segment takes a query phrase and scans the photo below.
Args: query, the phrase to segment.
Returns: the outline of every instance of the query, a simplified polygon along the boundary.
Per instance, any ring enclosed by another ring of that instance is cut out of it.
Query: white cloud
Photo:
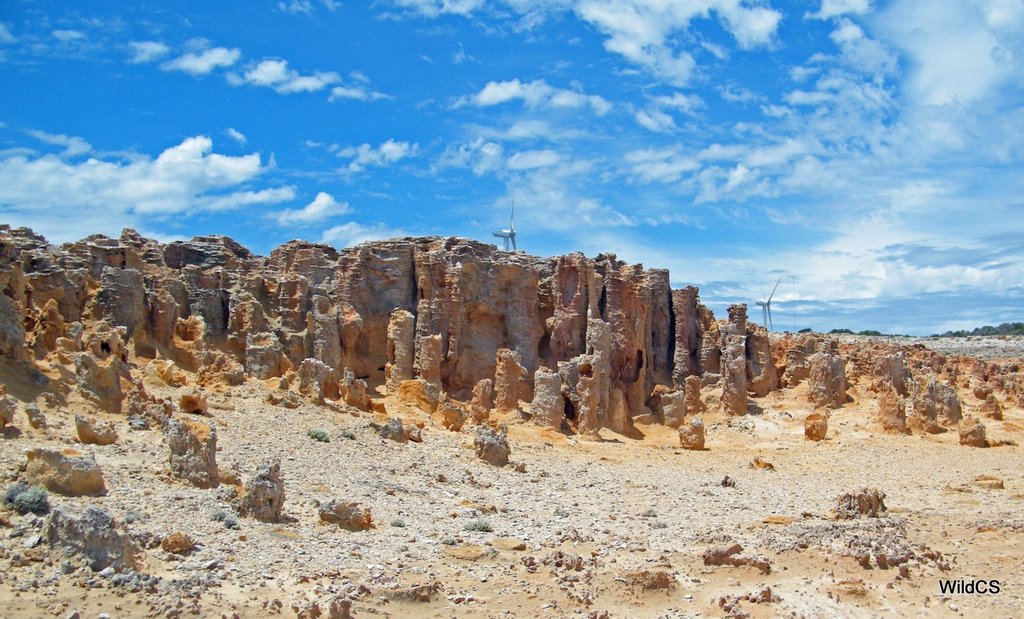
[[[70,43],[87,38],[85,34],[79,31],[67,29],[52,30],[52,36],[62,43]]]
[[[642,181],[651,182],[674,183],[680,181],[684,175],[700,169],[700,163],[693,158],[682,154],[673,149],[647,149],[628,152],[624,158],[629,165],[632,176]]]
[[[805,13],[804,19],[819,19],[823,20],[848,14],[855,14],[860,15],[873,11],[872,0],[822,0],[821,5],[818,11]]]
[[[341,100],[372,101],[391,98],[390,96],[383,93],[372,90],[362,85],[344,85],[332,87],[328,101],[333,102]]]
[[[165,56],[170,52],[170,48],[165,44],[155,41],[133,41],[129,43],[133,55],[129,62],[136,64],[140,64],[152,62]]]
[[[1020,35],[1024,22],[1024,7],[1016,9],[994,11],[992,7],[1011,6],[1015,3],[964,2],[956,0],[937,0],[926,2],[919,0],[898,0],[882,11],[874,22],[877,33],[885,42],[902,51],[909,57],[911,70],[903,88],[914,102],[928,105],[966,104],[984,100],[995,95],[1003,84],[1024,79],[1020,60],[1024,55],[1024,39]]]
[[[504,150],[501,144],[486,140],[481,137],[468,144],[452,145],[448,146],[440,158],[436,167],[440,169],[447,168],[469,168],[478,177],[485,174],[502,170],[504,165]]]
[[[541,150],[533,150],[518,152],[509,157],[506,165],[509,170],[517,171],[548,167],[555,165],[561,161],[560,155],[555,151],[548,149]]]
[[[679,92],[675,92],[670,96],[658,96],[653,99],[654,103],[661,107],[674,109],[690,115],[696,114],[696,110],[700,109],[706,106],[705,101],[697,94],[689,95]]]
[[[295,192],[291,187],[255,189],[245,187],[264,170],[258,154],[233,157],[215,153],[209,137],[195,136],[167,149],[154,158],[136,153],[126,159],[104,159],[93,157],[73,164],[54,155],[34,156],[19,154],[0,159],[0,201],[8,221],[31,226],[57,242],[77,239],[87,232],[113,233],[125,225],[140,226],[149,218],[207,210],[219,210],[292,200]]]
[[[428,17],[436,17],[442,14],[468,15],[480,8],[484,5],[483,0],[395,0],[395,4],[400,7],[409,9]]]
[[[300,14],[311,15],[315,10],[311,0],[291,0],[288,2],[278,2],[278,9],[283,12],[295,14]]]
[[[72,157],[88,153],[92,150],[92,146],[83,138],[75,136],[70,136],[63,134],[53,134],[38,130],[26,130],[27,134],[41,141],[51,144],[64,147],[65,149],[61,156],[68,157]]]
[[[315,92],[323,89],[330,85],[341,81],[340,75],[334,72],[323,72],[317,71],[310,75],[303,75],[288,67],[288,61],[280,59],[265,59],[254,65],[241,76],[231,74],[228,78],[233,85],[247,84],[272,88],[280,94],[289,94],[301,92]]]
[[[331,227],[323,232],[320,242],[331,244],[340,247],[350,247],[367,241],[380,240],[408,236],[408,233],[400,228],[395,228],[379,223],[366,225],[355,222],[347,222],[347,223]]]
[[[489,107],[521,99],[529,108],[544,108],[549,109],[590,107],[597,115],[602,116],[612,109],[612,104],[602,97],[595,95],[587,95],[577,90],[569,90],[552,87],[543,80],[537,80],[530,82],[522,82],[517,79],[499,82],[489,81],[482,90],[474,95],[460,98],[455,102],[455,108],[469,104],[479,107]]]
[[[369,167],[386,167],[405,158],[416,156],[419,150],[418,144],[389,139],[375,148],[365,143],[355,147],[349,147],[342,149],[337,152],[338,157],[351,159],[347,166],[341,169],[341,172],[351,174],[360,172]]]
[[[241,56],[241,50],[234,48],[216,47],[197,52],[189,52],[162,64],[161,69],[168,71],[181,71],[197,76],[206,75],[218,68],[225,68],[234,65]]]
[[[673,117],[660,110],[652,108],[648,110],[643,110],[636,112],[635,117],[636,122],[643,127],[653,132],[660,133],[672,132],[676,127]]]
[[[351,209],[347,203],[338,203],[331,194],[324,192],[319,192],[311,203],[300,209],[288,209],[275,214],[274,217],[279,224],[283,226],[308,225],[320,222],[332,217],[348,213]]]
[[[230,138],[235,141],[240,145],[244,146],[246,144],[247,140],[246,136],[238,130],[229,127],[225,130],[225,134]]]
[[[16,39],[13,35],[8,25],[3,22],[0,22],[0,44],[12,44],[16,42]]]

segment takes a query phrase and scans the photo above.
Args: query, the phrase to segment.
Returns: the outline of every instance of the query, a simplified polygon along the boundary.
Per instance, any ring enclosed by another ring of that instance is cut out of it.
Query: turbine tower
[[[493,231],[493,237],[502,238],[504,242],[504,251],[509,251],[510,243],[512,250],[517,250],[516,241],[516,231],[514,225],[514,215],[515,193],[513,189],[511,216],[510,217],[510,227],[507,229]]]
[[[763,324],[770,332],[772,329],[772,323],[770,307],[772,299],[782,278],[781,275],[770,295],[765,300],[763,290],[761,288],[762,301],[757,301],[755,305],[762,307],[763,315]]]

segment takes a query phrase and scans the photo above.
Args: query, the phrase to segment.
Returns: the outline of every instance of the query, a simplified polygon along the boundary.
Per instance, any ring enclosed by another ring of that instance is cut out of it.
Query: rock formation
[[[200,488],[211,488],[219,485],[219,475],[216,460],[216,431],[207,424],[185,418],[169,420],[166,434],[169,450],[169,466],[172,476],[186,480]]]
[[[280,463],[267,461],[259,466],[255,475],[245,484],[244,493],[240,500],[239,511],[243,516],[248,516],[263,522],[280,522],[285,498],[284,483],[280,475]]]
[[[107,493],[102,473],[94,457],[85,455],[71,450],[58,451],[34,447],[26,452],[27,462],[24,479],[30,484],[43,486],[53,492],[67,496],[98,496]]]
[[[97,572],[109,568],[117,572],[140,567],[140,552],[128,534],[105,510],[96,506],[88,506],[82,511],[76,511],[72,505],[61,505],[47,518],[44,535],[50,546],[84,558],[92,570]]]
[[[812,356],[810,363],[810,370],[808,378],[809,386],[809,398],[814,405],[830,408],[836,408],[847,402],[847,383],[844,359],[838,355],[829,352],[821,351]]]
[[[561,377],[557,373],[542,367],[537,370],[534,375],[534,395],[530,408],[533,422],[539,425],[556,429],[561,428],[564,413],[565,401],[562,395],[561,386]]]
[[[478,458],[492,465],[500,467],[507,465],[509,461],[510,449],[505,431],[497,432],[486,426],[479,426],[474,441],[474,447]]]

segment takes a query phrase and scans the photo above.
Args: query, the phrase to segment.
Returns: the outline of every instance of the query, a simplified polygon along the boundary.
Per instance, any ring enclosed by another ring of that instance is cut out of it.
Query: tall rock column
[[[672,308],[675,319],[675,346],[673,358],[672,382],[677,389],[683,387],[685,379],[690,375],[700,375],[700,352],[701,344],[697,309],[698,289],[692,285],[685,288],[672,291]]]
[[[529,386],[526,377],[526,370],[523,366],[518,352],[503,348],[498,350],[496,357],[496,366],[494,384],[494,399],[495,409],[500,413],[507,413],[518,409],[519,399],[526,399]]]
[[[412,313],[406,310],[400,309],[392,312],[387,331],[387,361],[385,368],[386,389],[390,393],[397,393],[399,387],[402,382],[413,378],[415,319]]]
[[[746,304],[733,305],[728,308],[729,316],[729,321],[723,330],[722,337],[723,342],[721,364],[723,391],[721,400],[724,412],[730,415],[740,415],[745,414],[747,407],[746,347]]]
[[[542,426],[557,429],[561,428],[565,405],[561,390],[561,378],[558,373],[541,366],[534,374],[534,397],[531,404],[532,421]]]

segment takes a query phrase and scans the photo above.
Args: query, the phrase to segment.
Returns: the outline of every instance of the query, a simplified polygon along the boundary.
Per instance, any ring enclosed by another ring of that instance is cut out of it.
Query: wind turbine
[[[772,323],[770,307],[772,299],[781,281],[782,277],[780,276],[770,295],[765,300],[764,297],[763,289],[760,289],[763,301],[757,301],[755,305],[762,307],[763,313],[763,325],[768,328],[769,332],[772,330]]]
[[[515,193],[513,189],[512,202],[512,206],[510,220],[510,228],[494,231],[492,232],[493,236],[504,239],[504,251],[509,251],[510,242],[513,250],[517,250],[516,241],[516,231],[514,225],[514,215]]]

